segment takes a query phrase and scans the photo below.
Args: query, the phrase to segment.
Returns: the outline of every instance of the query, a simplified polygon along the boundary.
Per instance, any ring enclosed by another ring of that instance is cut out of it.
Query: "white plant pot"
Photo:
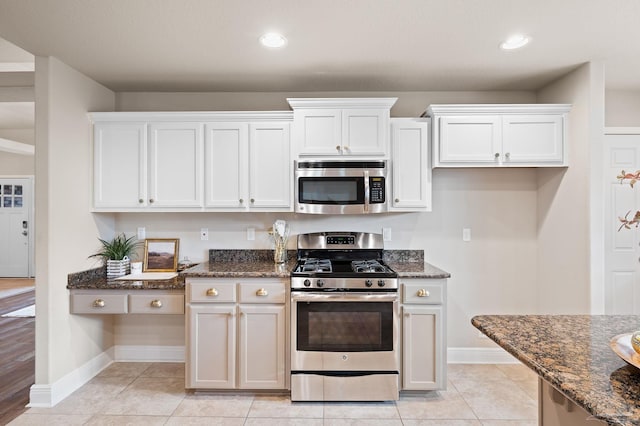
[[[107,277],[118,277],[123,276],[129,274],[130,270],[130,259],[125,257],[125,259],[119,260],[107,260]]]

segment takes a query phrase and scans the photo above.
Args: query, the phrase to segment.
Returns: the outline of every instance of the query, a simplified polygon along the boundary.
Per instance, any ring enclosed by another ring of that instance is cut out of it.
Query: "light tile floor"
[[[287,396],[201,393],[185,392],[184,387],[184,363],[114,363],[80,389],[52,408],[32,408],[12,422],[11,426],[30,425],[280,425],[329,426],[389,425],[434,426],[537,426],[537,376],[523,365],[448,365],[448,390],[428,392],[422,395],[403,395],[397,402],[367,403],[338,403],[334,402],[292,403]]]

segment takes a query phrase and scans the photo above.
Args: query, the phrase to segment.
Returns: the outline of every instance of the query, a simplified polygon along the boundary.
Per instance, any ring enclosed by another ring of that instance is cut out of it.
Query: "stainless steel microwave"
[[[315,214],[362,214],[387,212],[387,161],[338,161],[307,160],[303,161],[295,161],[295,212]]]

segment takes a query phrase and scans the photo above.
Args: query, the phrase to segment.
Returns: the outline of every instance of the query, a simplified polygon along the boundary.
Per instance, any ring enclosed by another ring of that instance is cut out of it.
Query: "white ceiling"
[[[0,0],[0,36],[36,55],[54,56],[115,91],[331,91],[472,90],[534,90],[587,61],[596,60],[605,62],[607,89],[640,89],[640,0],[219,0]],[[506,53],[497,48],[500,42],[514,32],[525,32],[533,38],[532,44],[520,51]],[[260,35],[269,30],[279,30],[289,39],[288,47],[278,51],[264,49],[256,43]]]

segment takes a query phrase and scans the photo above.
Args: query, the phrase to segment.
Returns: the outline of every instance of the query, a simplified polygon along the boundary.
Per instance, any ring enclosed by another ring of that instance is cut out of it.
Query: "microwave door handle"
[[[364,213],[368,213],[369,211],[370,198],[369,183],[369,173],[368,169],[363,171],[364,177]]]

